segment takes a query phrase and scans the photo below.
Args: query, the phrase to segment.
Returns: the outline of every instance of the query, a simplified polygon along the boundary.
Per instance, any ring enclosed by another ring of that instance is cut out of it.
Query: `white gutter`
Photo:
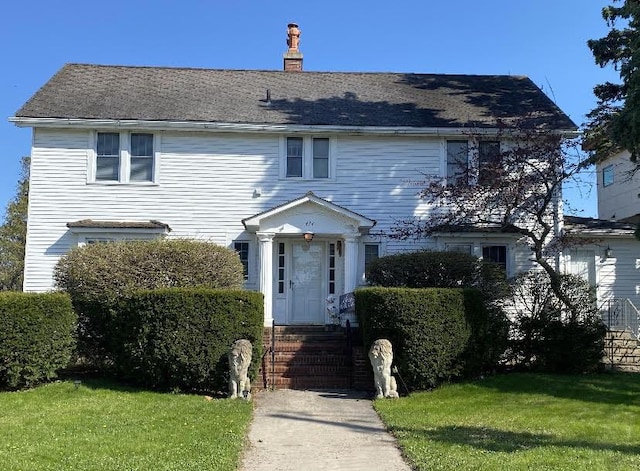
[[[256,124],[210,122],[202,121],[176,121],[142,120],[129,119],[125,120],[102,119],[62,118],[47,118],[17,117],[9,117],[9,121],[20,127],[68,128],[93,129],[130,129],[200,131],[214,130],[228,132],[249,133],[253,132],[282,133],[337,133],[360,134],[409,135],[444,136],[479,134],[494,135],[498,133],[499,128],[471,128],[409,127],[348,126],[329,125]],[[577,131],[567,131],[558,132],[569,137],[580,135]]]

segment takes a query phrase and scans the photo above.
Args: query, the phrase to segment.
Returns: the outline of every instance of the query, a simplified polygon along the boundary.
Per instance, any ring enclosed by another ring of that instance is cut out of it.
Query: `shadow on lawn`
[[[610,451],[634,455],[640,453],[640,446],[620,445],[609,443],[601,443],[578,440],[562,440],[548,434],[538,434],[523,432],[514,432],[481,427],[466,427],[447,426],[439,427],[434,430],[418,430],[410,428],[402,428],[394,429],[395,433],[405,433],[429,440],[444,443],[469,446],[479,449],[496,452],[512,453],[529,449],[543,447],[555,447],[578,448],[603,451]]]
[[[491,377],[475,384],[481,387],[507,393],[542,394],[579,401],[640,406],[640,375],[633,373],[607,373],[583,375],[562,375],[519,373]]]

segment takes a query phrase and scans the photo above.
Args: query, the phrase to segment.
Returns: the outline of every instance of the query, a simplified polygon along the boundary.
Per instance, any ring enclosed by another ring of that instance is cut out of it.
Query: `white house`
[[[381,255],[422,247],[454,250],[462,248],[502,264],[511,275],[531,265],[529,249],[509,233],[448,234],[416,244],[386,237],[398,218],[422,214],[430,209],[418,198],[416,182],[424,174],[447,177],[447,156],[467,140],[471,129],[482,129],[489,149],[495,144],[497,120],[536,113],[536,118],[561,132],[574,132],[577,126],[527,77],[391,73],[302,72],[302,55],[292,40],[283,71],[223,70],[66,64],[10,119],[18,126],[33,128],[29,209],[24,286],[25,291],[45,291],[53,288],[52,271],[57,261],[72,247],[94,241],[159,237],[186,237],[202,239],[237,249],[246,268],[246,286],[265,295],[265,324],[323,324],[331,322],[326,299],[348,293],[363,282],[366,263]]]

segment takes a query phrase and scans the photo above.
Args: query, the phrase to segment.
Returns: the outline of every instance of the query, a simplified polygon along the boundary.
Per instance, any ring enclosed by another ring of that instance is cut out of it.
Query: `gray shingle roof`
[[[125,119],[163,121],[188,121],[229,123],[405,127],[495,127],[496,120],[536,113],[534,122],[560,129],[576,129],[575,125],[529,78],[516,76],[498,76],[389,73],[298,72],[238,70],[223,70],[66,64],[16,113],[16,117],[53,118]],[[271,102],[266,101],[266,90],[270,90]]]

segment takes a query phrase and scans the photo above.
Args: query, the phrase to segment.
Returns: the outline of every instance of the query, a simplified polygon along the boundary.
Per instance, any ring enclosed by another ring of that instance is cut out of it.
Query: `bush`
[[[470,329],[465,318],[465,290],[459,289],[364,288],[355,291],[356,312],[367,350],[375,339],[387,338],[392,342],[394,349],[394,363],[398,366],[400,374],[407,383],[410,389],[426,389],[435,387],[442,381],[457,377],[462,374],[464,365],[461,357],[467,347],[470,334]]]
[[[73,300],[96,301],[112,305],[120,298],[129,294],[134,290],[179,287],[227,288],[238,289],[243,286],[243,268],[238,256],[234,250],[207,242],[183,239],[136,241],[121,241],[103,244],[90,244],[75,248],[61,258],[54,270],[54,278],[59,288],[69,293]]]
[[[493,264],[484,263],[474,256],[459,252],[418,251],[387,256],[375,260],[370,264],[367,274],[367,279],[371,285],[390,287],[425,288],[435,287],[444,288],[475,287],[481,288],[488,285],[504,284],[505,275],[501,268]],[[491,290],[495,292],[495,285]]]
[[[0,386],[11,389],[30,387],[42,381],[50,380],[56,377],[56,371],[67,366],[75,343],[74,335],[76,319],[69,297],[60,293],[50,293],[42,294],[6,292],[0,294]]]
[[[575,373],[593,371],[600,368],[604,352],[604,340],[606,329],[598,312],[594,290],[584,279],[574,275],[561,275],[561,288],[564,294],[578,310],[568,310],[551,289],[549,277],[545,272],[530,272],[518,276],[513,282],[513,296],[510,301],[512,310],[516,312],[510,349],[511,360],[517,366],[542,371],[564,373]]]
[[[506,276],[501,267],[492,263],[486,263],[471,255],[458,252],[442,252],[420,251],[383,257],[373,262],[366,278],[373,284],[388,287],[429,288],[478,288],[465,290],[464,303],[464,316],[470,330],[470,337],[461,358],[465,376],[472,377],[495,369],[507,348],[507,342],[509,331],[509,322],[505,313],[501,306],[501,300],[509,294]],[[459,373],[454,370],[453,377]]]
[[[207,242],[182,239],[173,240],[125,241],[103,244],[91,244],[73,249],[60,260],[54,269],[54,278],[59,288],[69,293],[79,318],[78,352],[80,356],[91,362],[99,363],[110,358],[106,340],[111,334],[108,329],[115,314],[114,307],[119,300],[130,295],[134,290],[179,287],[191,287],[240,289],[243,284],[243,268],[236,251]]]
[[[228,377],[228,364],[227,355],[232,342],[243,337],[253,344],[252,375],[255,379],[262,353],[263,311],[263,298],[261,293],[247,291],[174,288],[136,291],[120,304],[111,329],[115,334],[111,340],[115,363],[118,371],[123,377],[144,386],[165,389],[218,391],[225,390]]]

